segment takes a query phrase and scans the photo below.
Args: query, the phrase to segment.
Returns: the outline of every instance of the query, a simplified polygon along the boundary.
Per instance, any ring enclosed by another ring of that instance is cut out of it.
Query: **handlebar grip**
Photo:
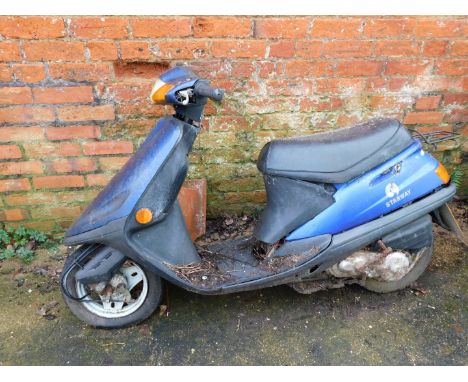
[[[202,82],[199,82],[195,87],[195,94],[203,97],[207,97],[213,100],[218,102],[222,100],[224,96],[224,90],[222,89],[217,88],[213,88],[206,83]]]

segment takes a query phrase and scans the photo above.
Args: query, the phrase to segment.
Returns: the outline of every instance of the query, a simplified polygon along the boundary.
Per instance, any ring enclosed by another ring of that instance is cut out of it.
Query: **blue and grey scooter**
[[[224,94],[222,90],[211,88],[208,81],[202,79],[185,67],[176,67],[166,72],[155,82],[150,99],[157,104],[171,104],[175,110],[175,115],[160,120],[134,155],[101,192],[66,233],[64,244],[79,247],[67,259],[61,278],[61,288],[65,302],[78,318],[95,327],[114,328],[137,324],[151,315],[161,302],[164,280],[190,291],[203,294],[224,294],[287,284],[302,294],[355,282],[372,291],[383,293],[402,289],[415,281],[424,271],[431,260],[433,252],[432,221],[450,229],[456,225],[446,204],[456,193],[446,169],[424,149],[396,119],[377,119],[343,129],[296,138],[270,141],[259,153],[258,168],[263,174],[267,196],[267,204],[256,225],[253,236],[219,241],[198,250],[189,236],[177,197],[187,173],[189,153],[199,132],[204,109],[208,99],[220,102]]]

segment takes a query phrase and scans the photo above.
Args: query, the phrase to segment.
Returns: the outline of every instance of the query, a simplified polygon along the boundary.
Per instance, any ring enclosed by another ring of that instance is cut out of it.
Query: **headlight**
[[[168,91],[172,89],[175,85],[168,84],[159,79],[158,78],[154,85],[151,92],[150,98],[153,103],[160,104],[165,104],[166,102],[165,97]]]

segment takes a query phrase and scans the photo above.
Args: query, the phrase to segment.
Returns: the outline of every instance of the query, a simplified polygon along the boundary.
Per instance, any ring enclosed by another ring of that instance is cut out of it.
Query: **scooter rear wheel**
[[[132,301],[127,303],[119,302],[115,303],[111,301],[107,302],[99,300],[95,293],[91,295],[88,287],[76,281],[75,277],[78,267],[74,267],[67,276],[65,282],[68,293],[76,299],[72,298],[62,293],[65,302],[75,316],[89,325],[100,328],[120,328],[138,324],[149,317],[159,305],[161,301],[163,288],[161,279],[149,270],[141,265],[127,259],[118,272],[127,279],[128,285],[128,289],[132,295]],[[64,269],[68,269],[68,265],[72,260],[72,255],[67,260]]]
[[[416,281],[424,272],[429,265],[432,259],[433,255],[433,244],[429,247],[425,248],[420,255],[418,260],[407,274],[399,280],[387,282],[374,279],[367,279],[361,282],[361,285],[365,288],[371,291],[378,293],[388,293],[400,290],[405,288]]]

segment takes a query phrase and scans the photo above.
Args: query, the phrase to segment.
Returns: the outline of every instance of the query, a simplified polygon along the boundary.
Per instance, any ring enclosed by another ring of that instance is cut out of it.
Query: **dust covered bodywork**
[[[71,309],[85,321],[104,326],[125,326],[147,317],[161,301],[161,278],[188,290],[203,294],[223,294],[287,284],[297,285],[331,276],[337,279],[371,279],[377,283],[364,282],[366,288],[382,292],[399,289],[421,275],[432,256],[432,221],[430,215],[453,197],[455,189],[444,167],[421,147],[398,121],[378,119],[318,136],[270,142],[260,153],[257,167],[263,172],[267,194],[267,205],[253,234],[214,242],[206,246],[196,246],[190,238],[177,198],[188,172],[189,156],[196,138],[200,132],[204,109],[208,99],[220,101],[225,94],[184,68],[178,67],[164,74],[156,81],[151,94],[154,103],[174,105],[175,114],[160,121],[134,155],[68,231],[64,242],[69,245],[83,244],[67,261],[60,284]],[[153,299],[130,294],[137,283],[144,283],[140,293],[153,293]],[[87,297],[92,308],[86,310],[79,302]],[[114,314],[123,314],[121,321],[105,321]],[[121,301],[110,301],[113,295],[126,297]],[[150,304],[139,312],[139,304]],[[90,293],[95,293],[93,300],[89,300]],[[133,318],[134,308],[139,313]]]

